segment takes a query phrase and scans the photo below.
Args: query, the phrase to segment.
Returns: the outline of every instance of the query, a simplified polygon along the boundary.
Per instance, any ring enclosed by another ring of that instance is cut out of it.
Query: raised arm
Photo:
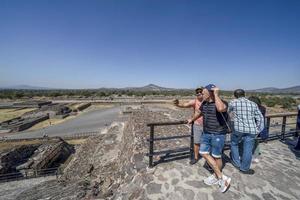
[[[219,87],[218,89],[217,87],[213,89],[214,93],[215,100],[215,104],[218,112],[226,112],[227,110],[227,105],[223,102],[219,96]]]
[[[176,98],[174,101],[173,99],[173,104],[178,107],[183,108],[189,108],[193,107],[193,103],[194,105],[193,101],[185,102],[179,102],[178,98],[177,100]]]

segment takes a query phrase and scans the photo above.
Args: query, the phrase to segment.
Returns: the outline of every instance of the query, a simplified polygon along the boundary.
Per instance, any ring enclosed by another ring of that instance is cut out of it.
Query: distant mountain
[[[114,88],[104,88],[106,87],[95,89],[90,89],[93,90],[99,90],[106,91],[115,90],[119,91],[126,90],[141,92],[146,91],[154,91],[158,92],[169,91],[178,91],[187,90],[191,90],[193,89],[173,88],[169,88],[163,87],[153,84],[148,84],[148,85],[140,87],[134,87]],[[274,94],[283,93],[289,93],[300,94],[300,85],[296,86],[286,88],[283,88],[269,87],[251,90],[246,90],[249,92],[253,92],[270,93]],[[8,89],[27,90],[59,90],[58,88],[54,88],[42,87],[27,85],[15,85],[17,86],[4,87],[0,87],[0,89]]]
[[[167,88],[155,85],[156,84],[148,84],[148,85],[141,87],[132,87],[122,88],[126,90],[139,91],[173,91],[178,89],[171,88]]]
[[[40,87],[36,86],[24,85],[14,85],[16,86],[2,87],[0,89],[9,89],[24,90],[50,90],[54,88]]]
[[[270,87],[264,88],[253,90],[250,91],[252,92],[256,92],[271,93],[299,93],[300,95],[300,84],[299,86],[295,86],[286,88],[280,88]]]

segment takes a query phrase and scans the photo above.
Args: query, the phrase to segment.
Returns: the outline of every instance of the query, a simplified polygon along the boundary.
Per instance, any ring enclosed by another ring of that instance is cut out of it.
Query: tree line
[[[30,90],[8,89],[0,90],[0,99],[11,99],[11,100],[27,98],[40,97],[54,98],[58,97],[94,98],[114,97],[116,96],[120,97],[123,96],[134,97],[157,96],[194,96],[194,90],[190,89],[175,90],[149,91],[132,90],[116,89],[79,89],[57,90]],[[274,95],[276,94],[262,93],[248,92],[246,96],[259,96],[263,104],[269,107],[273,107],[278,105],[284,108],[291,108],[297,105],[297,101],[296,99],[292,97],[295,94]],[[233,91],[221,91],[221,95],[228,98],[233,98]],[[299,97],[298,100],[300,101]]]

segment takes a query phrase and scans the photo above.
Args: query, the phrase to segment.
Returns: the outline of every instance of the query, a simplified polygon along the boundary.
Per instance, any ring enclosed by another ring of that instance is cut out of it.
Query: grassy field
[[[36,110],[33,108],[27,108],[25,109],[0,109],[0,122],[3,121],[4,121],[14,118],[19,117],[25,113],[31,111]]]

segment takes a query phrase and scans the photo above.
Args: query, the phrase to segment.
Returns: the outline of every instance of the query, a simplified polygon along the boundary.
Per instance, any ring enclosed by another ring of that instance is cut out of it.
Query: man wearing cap
[[[193,126],[194,138],[194,159],[190,161],[191,166],[192,165],[196,163],[199,159],[199,155],[200,139],[201,135],[203,131],[203,121],[202,117],[200,117],[196,120],[195,121]],[[174,105],[181,108],[193,108],[193,113],[194,115],[196,111],[199,110],[202,103],[203,99],[202,95],[203,87],[198,87],[200,88],[196,88],[195,93],[196,97],[195,99],[188,102],[184,103],[179,102],[177,99],[173,101]]]
[[[212,175],[205,179],[204,178],[204,183],[208,185],[213,185],[218,184],[221,192],[225,192],[228,188],[230,184],[231,178],[226,176],[222,172],[222,153],[224,146],[226,134],[228,130],[228,125],[227,121],[228,117],[227,112],[227,102],[223,101],[219,96],[219,89],[213,84],[209,84],[204,88],[203,92],[203,102],[200,108],[196,113],[192,119],[188,120],[190,124],[201,116],[203,116],[203,133],[201,137],[200,153],[202,156],[212,168],[214,172]]]

